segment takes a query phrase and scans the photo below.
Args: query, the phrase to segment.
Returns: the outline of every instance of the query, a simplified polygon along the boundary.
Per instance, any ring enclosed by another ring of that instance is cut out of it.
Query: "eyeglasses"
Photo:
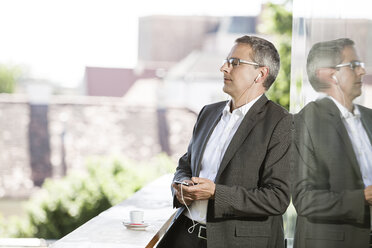
[[[239,66],[241,64],[247,64],[259,67],[260,65],[257,63],[253,62],[240,59],[236,58],[231,58],[227,59],[224,59],[223,62],[223,66],[226,62],[229,67],[230,67],[231,64],[234,67]]]
[[[365,68],[365,64],[363,62],[359,61],[350,61],[352,62],[340,64],[335,66],[336,69],[343,67],[348,67],[353,70],[354,70],[359,67],[364,69]]]

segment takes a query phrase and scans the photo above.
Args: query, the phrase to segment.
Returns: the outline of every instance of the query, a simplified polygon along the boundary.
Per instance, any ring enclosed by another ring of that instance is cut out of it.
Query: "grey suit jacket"
[[[295,149],[296,153],[294,166],[294,183],[293,202],[298,214],[294,247],[304,248],[311,247],[325,247],[329,248],[336,247],[369,247],[370,219],[369,208],[364,199],[364,185],[356,156],[354,152],[350,138],[340,116],[340,111],[331,99],[325,98],[308,104],[299,114],[295,115]],[[372,111],[359,105],[362,117],[362,121],[371,139]]]
[[[215,199],[208,202],[207,221],[207,247],[284,247],[282,215],[286,210],[289,203],[289,156],[287,152],[290,146],[292,118],[285,109],[270,101],[263,95],[251,108],[242,121],[224,155],[215,180],[216,186]],[[207,142],[216,125],[220,119],[226,102],[219,102],[204,107],[199,114],[188,149],[187,153],[181,157],[173,180],[183,180],[198,176],[201,168],[201,162]],[[184,209],[174,196],[174,207],[181,207],[176,218]]]

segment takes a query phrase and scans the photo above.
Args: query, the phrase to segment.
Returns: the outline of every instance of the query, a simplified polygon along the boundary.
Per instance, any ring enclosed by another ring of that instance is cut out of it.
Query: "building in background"
[[[236,39],[244,35],[257,35],[257,25],[259,22],[259,17],[241,16],[234,16],[230,17],[222,17],[218,19],[218,25],[213,29],[205,33],[201,39],[203,43],[199,49],[195,49],[191,52],[183,59],[178,63],[169,69],[165,76],[162,91],[166,97],[162,97],[162,106],[170,106],[185,107],[197,113],[205,105],[214,102],[228,99],[228,95],[222,91],[223,83],[223,75],[219,70],[222,64],[223,59],[227,56]],[[271,39],[266,36],[265,38]]]
[[[110,68],[90,67],[86,67],[85,74],[85,78],[86,96],[98,96],[119,97],[123,97],[127,93],[130,88],[136,81],[140,79],[151,78],[156,78],[156,70],[147,69],[139,71],[134,69],[124,68]]]
[[[22,92],[26,92],[30,85],[35,85],[33,92],[38,89],[48,89],[48,93],[41,102],[40,94],[18,95],[6,95],[0,96],[0,143],[0,149],[5,152],[0,153],[0,197],[26,197],[48,177],[58,178],[73,170],[83,170],[86,158],[92,156],[121,155],[138,160],[147,160],[161,152],[165,152],[176,160],[186,149],[197,114],[203,105],[226,98],[222,91],[221,61],[226,57],[235,39],[245,34],[255,34],[258,21],[258,17],[203,17],[150,16],[141,18],[139,27],[138,66],[134,69],[118,68],[87,67],[85,71],[84,86],[72,92],[47,82],[40,82],[34,79],[25,79],[21,86]]]
[[[209,33],[215,33],[220,24],[220,17],[202,16],[163,16],[153,15],[139,18],[138,49],[138,67],[142,68],[155,69],[163,68],[167,70],[189,55],[193,50],[200,50],[203,46],[205,38]]]
[[[160,108],[173,107],[185,107],[197,113],[203,105],[228,98],[222,91],[222,76],[219,70],[222,61],[230,50],[236,38],[245,35],[257,35],[257,26],[260,20],[260,16],[237,16],[223,17],[201,16],[177,16],[154,15],[139,18],[138,57],[138,63],[135,69],[115,68],[106,68],[86,67],[85,80],[86,96],[123,96],[134,85],[137,80],[147,78],[159,78],[164,80],[159,89],[160,94],[158,103]],[[263,36],[268,39],[272,37]]]

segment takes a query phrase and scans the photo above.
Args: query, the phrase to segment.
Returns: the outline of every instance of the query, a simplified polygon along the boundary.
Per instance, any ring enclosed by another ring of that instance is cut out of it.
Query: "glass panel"
[[[372,51],[371,44],[372,24],[368,1],[317,1],[294,0],[293,11],[294,20],[293,25],[291,80],[291,110],[295,115],[295,131],[293,151],[293,203],[298,214],[295,231],[294,247],[369,247],[371,226],[371,208],[372,202],[368,196],[372,189],[372,109],[372,72]],[[352,68],[349,63],[355,61],[365,62],[365,69],[361,66]]]

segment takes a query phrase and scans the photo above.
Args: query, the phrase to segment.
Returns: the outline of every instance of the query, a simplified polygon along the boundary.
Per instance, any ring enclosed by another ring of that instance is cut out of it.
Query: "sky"
[[[294,17],[300,16],[303,17],[309,17],[342,18],[371,19],[372,17],[371,13],[372,5],[372,0],[293,0],[293,9]]]
[[[175,15],[212,15],[216,16],[237,15],[257,15],[261,7],[261,0],[231,0],[227,1],[215,0],[137,0],[131,1],[123,0],[0,0],[0,64],[19,65],[27,69],[30,78],[35,79],[47,80],[65,87],[77,87],[83,80],[85,66],[118,67],[134,68],[137,62],[138,18],[142,16],[158,14]]]
[[[269,0],[130,0],[0,0],[0,64],[19,65],[26,69],[30,78],[37,80],[47,80],[65,87],[75,87],[82,83],[85,66],[133,68],[137,64],[138,42],[138,18],[142,16],[161,14],[170,15],[209,15],[218,16],[241,15],[257,15],[260,11],[262,3]],[[295,12],[294,16],[327,17],[342,18],[346,17],[359,18],[371,18],[370,12],[372,5],[372,0],[294,0],[293,8]],[[271,2],[282,2],[285,0],[272,0]]]

